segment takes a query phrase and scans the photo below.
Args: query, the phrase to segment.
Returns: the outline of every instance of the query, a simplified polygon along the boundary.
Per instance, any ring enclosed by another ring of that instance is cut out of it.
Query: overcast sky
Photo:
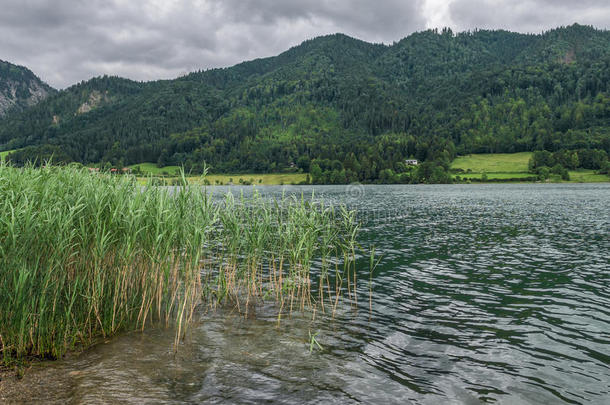
[[[341,32],[367,41],[391,43],[421,29],[449,26],[456,31],[477,28],[500,28],[523,32],[540,32],[547,29],[576,22],[610,29],[610,0],[604,0],[61,0],[0,0],[0,59],[27,66],[53,87],[60,88],[103,74],[117,75],[139,80],[173,78],[189,71],[233,65],[244,60],[275,55],[309,38],[330,33]]]

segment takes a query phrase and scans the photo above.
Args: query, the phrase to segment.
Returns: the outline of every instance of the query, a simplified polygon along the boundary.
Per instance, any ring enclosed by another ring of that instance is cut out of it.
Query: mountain
[[[36,104],[55,92],[56,91],[43,82],[27,68],[19,66],[0,60],[0,119],[9,112],[21,111]]]
[[[373,181],[409,171],[403,162],[408,156],[435,163],[444,171],[455,154],[589,148],[610,152],[610,32],[574,24],[538,35],[480,30],[455,34],[450,29],[421,31],[390,45],[371,44],[339,34],[311,39],[277,56],[245,62],[229,68],[195,72],[173,80],[142,83],[114,77],[101,77],[77,84],[20,113],[12,114],[0,123],[0,150],[22,149],[11,158],[16,164],[31,158],[54,155],[54,159],[87,163],[109,162],[115,165],[157,161],[159,165],[184,164],[188,170],[201,171],[204,161],[216,172],[273,172],[297,166],[324,182]]]

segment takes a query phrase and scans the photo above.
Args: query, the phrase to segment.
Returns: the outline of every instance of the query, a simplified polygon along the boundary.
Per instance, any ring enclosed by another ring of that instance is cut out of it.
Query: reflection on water
[[[341,186],[316,187],[315,198],[334,203],[343,202],[358,210],[363,226],[361,241],[364,246],[374,244],[383,256],[373,282],[373,313],[368,310],[368,258],[360,259],[361,306],[357,312],[347,309],[333,322],[320,316],[286,318],[279,329],[272,308],[259,308],[256,317],[246,319],[232,312],[203,313],[177,354],[172,350],[174,332],[157,330],[125,335],[101,344],[82,355],[52,364],[40,373],[41,384],[46,385],[45,401],[84,403],[262,403],[472,403],[608,403],[610,396],[610,185],[461,185],[457,186],[367,186],[356,196]],[[279,196],[282,192],[312,194],[310,187],[263,187],[263,195]],[[315,333],[323,349],[310,352],[309,333]]]

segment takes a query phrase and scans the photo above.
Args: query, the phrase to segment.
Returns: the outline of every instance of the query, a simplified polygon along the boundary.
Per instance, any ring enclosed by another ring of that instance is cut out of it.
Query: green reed
[[[338,214],[333,208],[301,198],[284,198],[279,201],[266,201],[256,194],[248,199],[235,199],[229,193],[217,213],[219,226],[213,229],[217,233],[214,244],[204,251],[209,259],[202,267],[204,278],[211,281],[204,297],[211,303],[230,302],[246,314],[257,303],[271,299],[279,305],[278,318],[285,311],[302,310],[319,306],[325,312],[326,303],[336,311],[336,304],[344,289],[343,278],[347,277],[350,292],[355,289],[355,240],[358,229],[353,213],[342,208]],[[333,275],[329,275],[331,262],[337,266]],[[317,271],[311,272],[315,263]],[[331,285],[331,277],[336,283]]]
[[[317,307],[334,312],[344,291],[355,300],[355,240],[358,229],[353,213],[304,199],[286,198],[270,202],[258,196],[234,198],[230,193],[222,200],[213,200],[206,190],[185,184],[175,189],[152,187],[140,189],[130,177],[91,173],[74,167],[15,168],[0,164],[0,349],[4,363],[28,356],[58,357],[71,348],[89,346],[98,338],[159,324],[175,327],[178,340],[192,320],[196,306],[204,303],[233,305],[246,315],[264,300],[278,303],[278,320],[283,313]]]

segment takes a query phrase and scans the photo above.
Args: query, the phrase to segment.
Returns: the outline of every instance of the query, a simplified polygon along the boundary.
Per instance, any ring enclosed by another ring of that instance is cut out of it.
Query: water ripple
[[[362,298],[357,312],[347,309],[334,321],[312,322],[309,318],[290,317],[278,330],[274,316],[262,310],[254,320],[229,313],[202,314],[201,322],[176,356],[171,351],[172,331],[154,331],[120,337],[74,360],[65,361],[53,369],[54,375],[70,375],[70,400],[74,403],[116,402],[135,403],[341,403],[435,404],[440,403],[610,403],[610,185],[599,185],[468,185],[446,186],[363,186],[363,199],[346,198],[345,187],[316,187],[316,198],[329,203],[349,202],[363,224],[362,246],[375,245],[381,261],[371,285],[374,300],[371,313],[368,307],[368,285],[360,285]],[[312,187],[272,187],[262,190],[264,195],[277,196],[284,192],[311,195]],[[309,353],[308,334],[313,328],[324,350]],[[368,257],[360,257],[361,280],[368,280]],[[233,193],[251,192],[250,188],[232,188]]]

